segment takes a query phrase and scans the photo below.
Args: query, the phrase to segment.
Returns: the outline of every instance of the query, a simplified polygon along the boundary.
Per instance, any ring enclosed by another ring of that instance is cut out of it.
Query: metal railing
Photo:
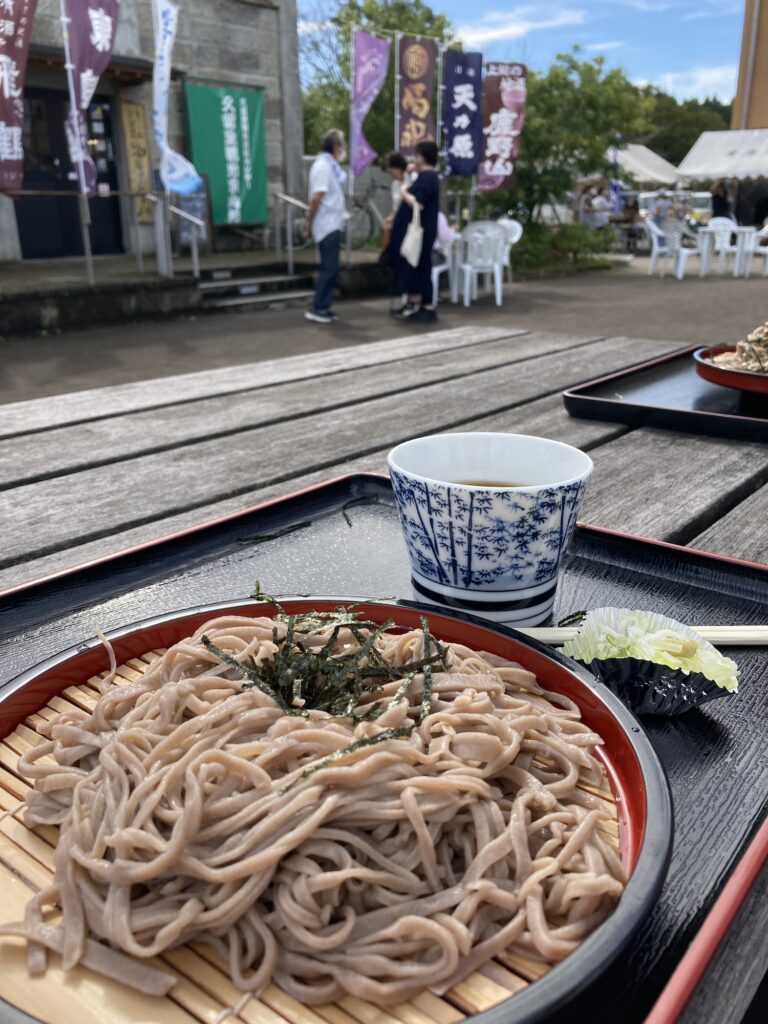
[[[141,224],[138,212],[138,201],[143,199],[153,203],[153,222],[158,274],[170,278],[174,277],[170,227],[171,217],[175,216],[192,224],[196,230],[191,233],[191,252],[193,275],[196,280],[200,277],[200,266],[198,229],[202,232],[206,225],[204,221],[171,204],[168,194],[161,192],[139,192],[124,190],[103,190],[86,197],[93,200],[115,198],[129,199],[131,208],[131,227],[138,270],[144,272],[144,261],[141,240]],[[68,197],[81,201],[81,193],[73,190],[58,189],[46,190],[23,189],[6,192],[12,198],[46,197]],[[94,283],[92,268],[89,264],[87,274],[89,283]]]
[[[142,196],[154,204],[155,220],[156,255],[159,275],[170,278],[174,277],[172,248],[170,234],[171,214],[192,224],[197,229],[205,229],[205,221],[171,204],[167,193],[146,193]],[[200,279],[200,269],[198,231],[191,231],[191,251],[193,278]],[[137,253],[141,254],[141,247],[137,243]],[[140,266],[143,270],[143,258]]]
[[[306,213],[310,210],[307,203],[281,192],[276,192],[275,215],[276,222],[275,235],[275,247],[278,260],[282,259],[282,228],[284,219],[287,263],[288,274],[293,274],[295,269],[294,250],[294,217],[298,208]]]

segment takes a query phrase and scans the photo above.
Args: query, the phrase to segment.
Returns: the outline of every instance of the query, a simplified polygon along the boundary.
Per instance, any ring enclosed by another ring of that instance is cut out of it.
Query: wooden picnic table
[[[760,562],[768,562],[768,446],[569,417],[562,403],[561,390],[680,348],[680,342],[528,331],[509,326],[469,326],[341,349],[109,387],[0,406],[0,590],[134,546],[343,473],[386,470],[386,454],[392,446],[412,436],[446,430],[497,430],[537,434],[565,441],[589,451],[596,468],[581,518],[592,524]],[[706,1020],[738,1021],[757,985],[768,933],[767,870],[740,911],[743,925],[722,944],[713,967],[680,1021],[689,1024],[705,1019],[698,1008],[708,1006]],[[745,953],[739,936],[763,937]]]
[[[393,445],[412,436],[456,428],[526,432],[566,441],[590,452],[596,469],[581,517],[590,523],[760,562],[768,562],[768,449],[763,445],[569,417],[559,395],[564,388],[679,348],[679,343],[626,337],[601,338],[500,327],[469,326],[348,348],[91,390],[0,406],[0,521],[3,525],[0,553],[0,589],[131,546],[333,475],[358,470],[386,471],[386,453]]]

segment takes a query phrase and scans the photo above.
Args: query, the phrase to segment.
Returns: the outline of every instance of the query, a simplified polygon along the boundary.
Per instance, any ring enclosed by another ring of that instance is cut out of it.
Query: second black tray
[[[699,346],[686,348],[616,373],[584,383],[563,392],[564,403],[570,415],[633,425],[681,430],[718,437],[768,442],[768,396],[748,393],[708,382],[697,374],[692,354]]]

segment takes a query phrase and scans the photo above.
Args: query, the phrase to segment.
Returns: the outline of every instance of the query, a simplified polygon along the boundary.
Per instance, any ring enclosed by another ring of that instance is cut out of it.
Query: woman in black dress
[[[410,322],[434,322],[437,318],[433,300],[431,276],[433,247],[436,241],[439,204],[439,180],[436,168],[438,157],[437,145],[431,141],[423,141],[415,147],[414,166],[419,175],[411,184],[402,186],[401,192],[403,200],[396,214],[388,249],[390,262],[394,266],[397,291],[407,297],[405,304],[398,312],[399,317]],[[413,267],[399,254],[415,206],[419,205],[423,238],[421,257],[417,266]]]

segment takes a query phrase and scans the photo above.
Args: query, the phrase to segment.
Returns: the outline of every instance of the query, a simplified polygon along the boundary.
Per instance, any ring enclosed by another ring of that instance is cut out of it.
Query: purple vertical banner
[[[444,86],[442,115],[444,147],[447,174],[471,176],[476,173],[483,149],[482,118],[482,54],[478,52],[463,53],[455,50],[447,50],[444,55]]]
[[[23,153],[22,138],[23,116],[23,86],[33,19],[38,0],[0,0],[0,191],[21,189],[23,181]]]
[[[350,104],[350,168],[353,175],[360,175],[373,161],[377,155],[363,134],[362,125],[374,101],[380,92],[387,75],[389,60],[390,42],[356,28],[353,34],[353,69]]]
[[[97,172],[87,146],[87,127],[84,114],[87,110],[95,92],[99,78],[110,62],[118,23],[120,0],[65,0],[66,15],[69,20],[68,29],[70,53],[72,68],[72,108],[67,123],[67,135],[72,163],[78,171],[82,162],[85,181],[81,183],[89,193],[95,189]]]

